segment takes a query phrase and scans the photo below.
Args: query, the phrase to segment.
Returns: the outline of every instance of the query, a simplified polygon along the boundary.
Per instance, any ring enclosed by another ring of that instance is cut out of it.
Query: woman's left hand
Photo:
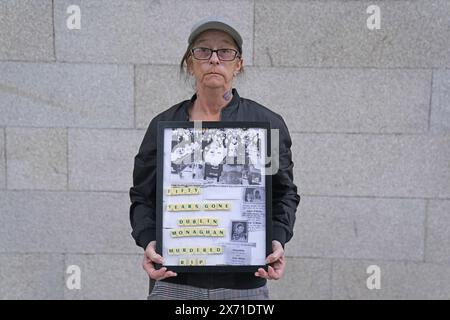
[[[272,247],[273,253],[269,255],[266,259],[266,261],[269,265],[267,273],[263,268],[259,268],[257,272],[255,272],[255,276],[261,277],[270,280],[277,280],[281,278],[284,272],[286,262],[284,256],[284,250],[280,242],[276,240],[272,240]]]

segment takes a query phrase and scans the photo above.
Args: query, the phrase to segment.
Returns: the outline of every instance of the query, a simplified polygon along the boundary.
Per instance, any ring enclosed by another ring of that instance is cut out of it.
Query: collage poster
[[[266,149],[266,128],[204,128],[200,130],[192,128],[164,128],[164,137],[162,222],[163,226],[163,245],[162,252],[165,259],[165,265],[178,266],[235,266],[264,265],[266,256],[266,190],[264,172]]]

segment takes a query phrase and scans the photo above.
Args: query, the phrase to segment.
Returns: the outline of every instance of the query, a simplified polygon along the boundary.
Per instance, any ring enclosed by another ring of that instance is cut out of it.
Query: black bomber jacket
[[[283,246],[293,237],[293,229],[296,218],[296,211],[300,201],[300,196],[297,192],[297,188],[293,180],[293,166],[291,148],[292,141],[287,126],[281,116],[254,101],[240,97],[236,89],[232,89],[233,97],[229,103],[221,110],[220,121],[260,121],[269,122],[272,129],[279,129],[279,168],[277,173],[272,176],[272,216],[273,223],[272,240],[278,240]],[[156,202],[157,125],[158,121],[189,121],[188,107],[196,100],[195,93],[192,98],[177,104],[162,112],[152,119],[149,125],[137,154],[134,159],[133,184],[129,192],[131,202],[130,211],[131,234],[137,245],[145,249],[150,242],[156,239]],[[266,284],[266,280],[255,276],[253,273],[179,273],[176,277],[167,278],[163,281],[211,289],[216,288],[243,289],[257,288]]]

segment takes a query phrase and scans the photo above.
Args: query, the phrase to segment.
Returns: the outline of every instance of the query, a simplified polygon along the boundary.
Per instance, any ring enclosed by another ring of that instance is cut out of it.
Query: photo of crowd
[[[201,132],[197,132],[192,128],[177,128],[172,130],[171,167],[172,183],[204,183],[240,185],[263,185],[262,174],[264,165],[261,147],[264,137],[262,129],[250,128],[222,128],[218,129],[212,128],[203,128]]]

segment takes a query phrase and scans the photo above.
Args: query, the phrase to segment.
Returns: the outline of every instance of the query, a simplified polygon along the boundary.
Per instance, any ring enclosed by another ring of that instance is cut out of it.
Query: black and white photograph
[[[262,185],[262,174],[265,163],[262,158],[262,154],[265,150],[261,148],[263,136],[259,129],[251,128],[237,128],[205,129],[201,133],[194,133],[194,128],[177,128],[172,130],[171,155],[171,168],[172,182],[181,184],[192,183],[224,184],[235,185]]]
[[[231,241],[234,242],[248,242],[248,222],[246,221],[232,221],[232,226]]]
[[[262,203],[265,201],[264,196],[264,188],[259,187],[255,188],[251,187],[248,187],[244,189],[244,203]]]

